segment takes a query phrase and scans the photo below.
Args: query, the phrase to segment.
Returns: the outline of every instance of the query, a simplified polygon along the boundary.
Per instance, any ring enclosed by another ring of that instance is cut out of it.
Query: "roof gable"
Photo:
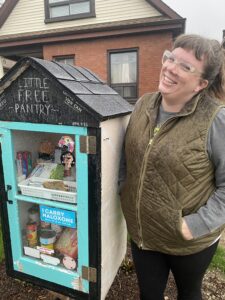
[[[7,19],[10,14],[18,2],[20,0],[5,0],[5,2],[4,2],[2,7],[0,9],[0,27],[2,26]]]
[[[178,14],[162,1],[160,0],[145,0],[148,2],[160,12],[164,15],[165,15],[171,18],[171,19],[175,19],[180,18],[182,17]]]
[[[171,18],[169,19],[174,19],[181,18],[178,14],[163,2],[164,1],[158,0],[146,0],[149,4],[165,16]],[[20,0],[6,0],[3,5],[0,9],[0,27],[3,25],[19,1]]]
[[[0,120],[5,121],[27,122],[36,123],[58,124],[82,126],[95,127],[99,127],[100,122],[110,118],[128,114],[132,111],[132,106],[99,78],[89,70],[79,67],[75,67],[59,63],[47,61],[35,58],[24,58],[17,63],[2,79],[0,83]]]

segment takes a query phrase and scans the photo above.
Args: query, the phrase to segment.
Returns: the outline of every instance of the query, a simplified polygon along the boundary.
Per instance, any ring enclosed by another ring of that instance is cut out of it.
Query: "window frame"
[[[64,0],[60,1],[56,3],[49,3],[49,0],[44,0],[45,8],[45,23],[48,23],[66,21],[80,19],[85,18],[94,17],[96,16],[95,11],[95,0]],[[90,2],[90,12],[88,13],[82,13],[58,17],[50,18],[50,7],[55,7],[70,4],[83,2],[87,2],[88,1]]]
[[[139,48],[137,47],[133,48],[128,48],[116,49],[112,49],[108,50],[108,64],[107,62],[108,68],[108,83],[111,88],[117,87],[121,87],[123,88],[131,86],[131,87],[135,86],[136,88],[136,97],[122,97],[128,101],[133,104],[136,102],[139,97]],[[124,53],[129,53],[132,52],[136,52],[137,59],[136,64],[136,83],[122,83],[112,84],[111,81],[111,54]]]
[[[52,56],[52,60],[56,62],[62,63],[61,61],[57,61],[57,59],[62,59],[60,60],[67,59],[73,59],[73,66],[75,66],[75,56],[74,54],[70,54],[68,55],[58,55]]]

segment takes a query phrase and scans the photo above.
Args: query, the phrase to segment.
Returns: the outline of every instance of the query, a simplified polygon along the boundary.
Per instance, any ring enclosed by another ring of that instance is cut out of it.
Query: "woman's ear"
[[[209,80],[203,79],[201,78],[199,82],[199,83],[194,90],[194,92],[198,93],[200,91],[206,88],[207,87],[209,82],[207,81]]]

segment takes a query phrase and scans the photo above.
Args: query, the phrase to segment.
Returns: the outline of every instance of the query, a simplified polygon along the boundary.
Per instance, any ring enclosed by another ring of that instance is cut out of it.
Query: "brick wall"
[[[159,73],[161,68],[161,57],[164,50],[171,48],[172,42],[172,36],[169,31],[166,33],[152,34],[141,34],[134,36],[134,35],[123,37],[115,37],[101,38],[83,41],[79,41],[68,43],[45,46],[43,50],[44,59],[51,60],[54,56],[75,55],[75,65],[89,68],[91,70],[98,75],[104,80],[108,81],[108,50],[138,48],[138,64],[139,62],[138,79],[139,88],[138,95],[139,97],[145,93],[157,90]]]

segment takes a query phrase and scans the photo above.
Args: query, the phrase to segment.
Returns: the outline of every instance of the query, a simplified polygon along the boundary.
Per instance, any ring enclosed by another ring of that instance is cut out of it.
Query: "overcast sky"
[[[165,3],[174,10],[180,15],[184,18],[186,18],[186,33],[194,33],[198,34],[203,35],[210,38],[214,38],[222,42],[223,31],[225,28],[225,0],[163,0],[164,4]]]

